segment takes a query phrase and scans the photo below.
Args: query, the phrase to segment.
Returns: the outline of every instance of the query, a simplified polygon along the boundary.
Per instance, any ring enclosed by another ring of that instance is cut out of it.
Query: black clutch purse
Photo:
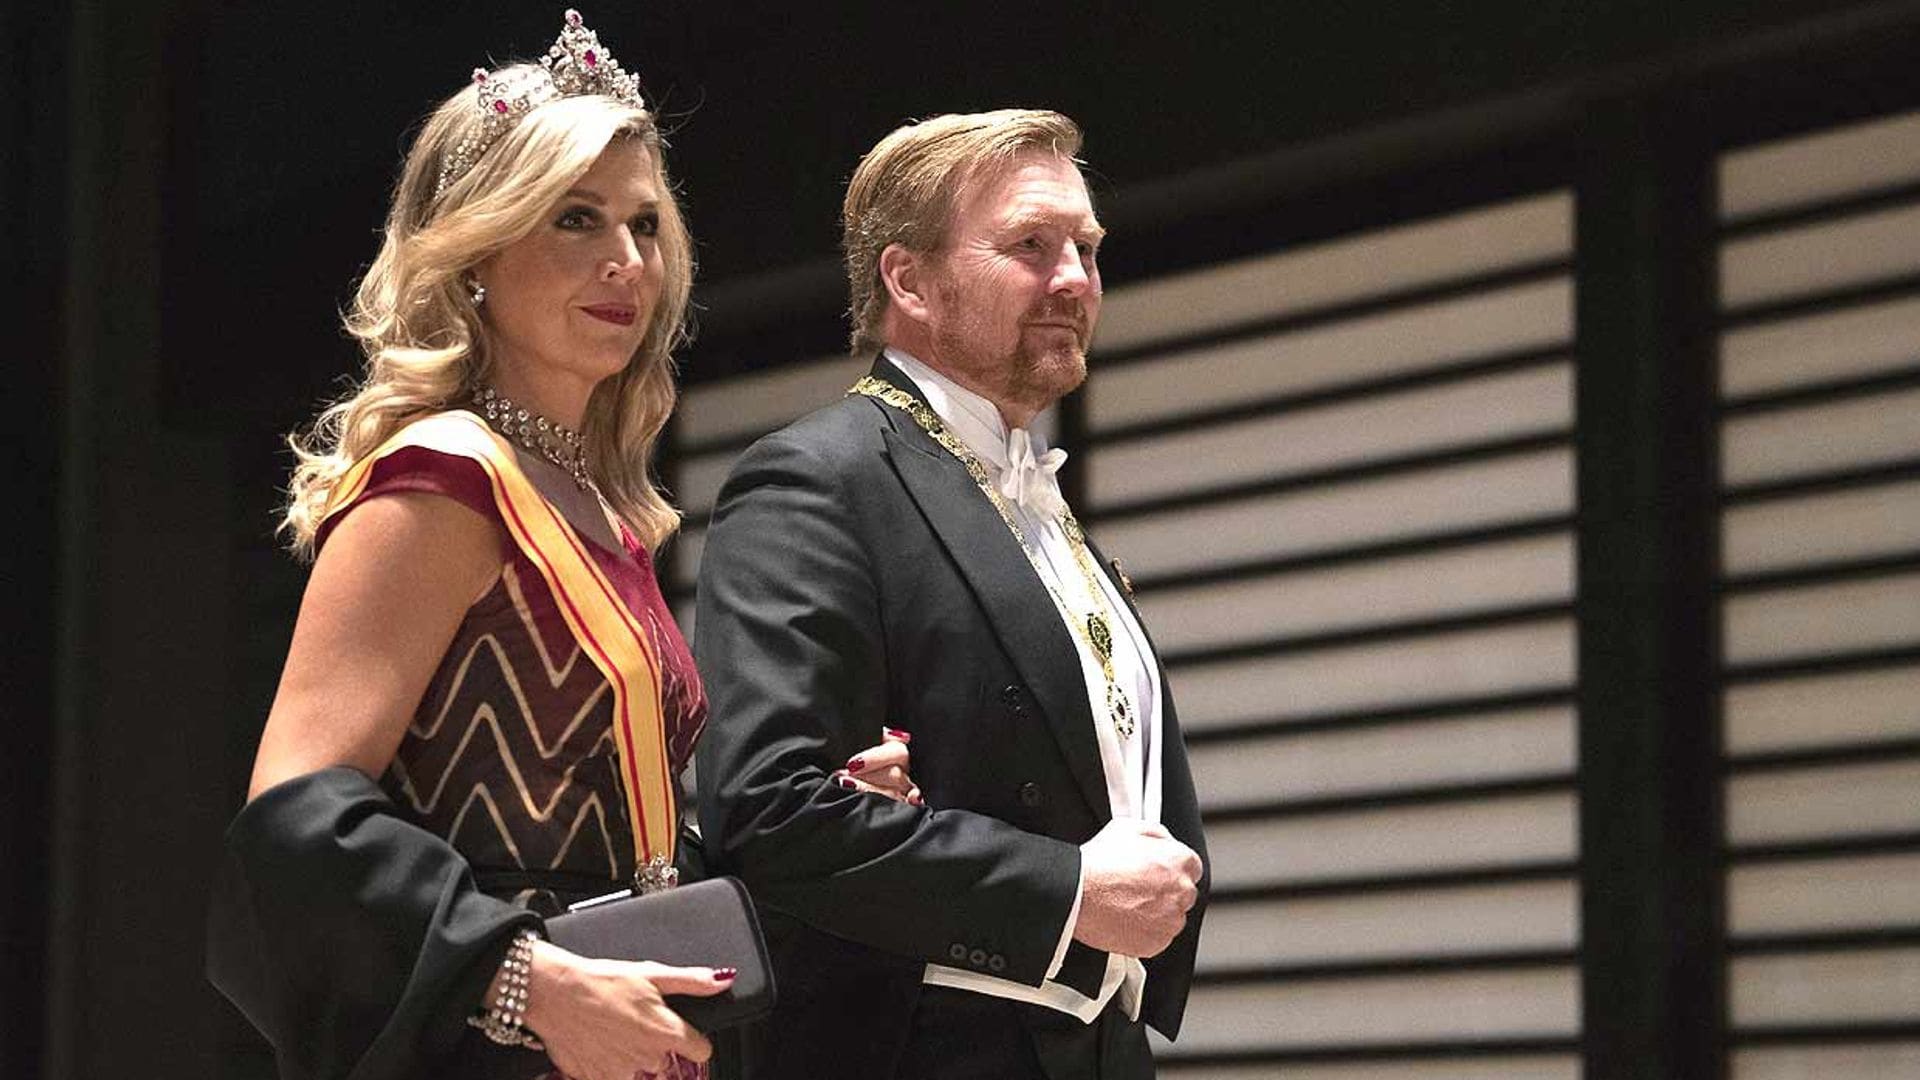
[[[734,966],[739,972],[728,989],[711,997],[668,995],[664,1001],[694,1028],[709,1034],[762,1017],[772,1010],[775,998],[773,978],[759,924],[745,887],[734,877],[716,877],[657,892],[600,901],[588,901],[545,922],[545,935],[550,941],[577,954],[598,959],[648,960],[675,966]],[[477,1031],[468,1030],[448,1064],[448,1074],[479,1080],[532,1080],[546,1075],[552,1068],[545,1054],[531,1049],[495,1046]]]
[[[753,906],[743,885],[733,877],[717,877],[657,892],[594,903],[546,920],[546,935],[553,943],[579,955],[601,959],[648,960],[675,966],[733,966],[739,971],[728,990],[710,997],[668,995],[665,1002],[692,1026],[707,1034],[756,1019],[772,1011],[776,994],[770,964]]]

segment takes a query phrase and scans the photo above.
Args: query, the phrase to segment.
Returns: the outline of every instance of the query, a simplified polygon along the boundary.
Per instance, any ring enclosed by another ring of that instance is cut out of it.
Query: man
[[[1143,1022],[1172,1038],[1184,1012],[1206,886],[1199,812],[1173,707],[1132,599],[1081,533],[1052,476],[1060,461],[1025,425],[1080,382],[1101,299],[1096,253],[1102,233],[1075,162],[1080,132],[1055,112],[1008,111],[938,118],[896,130],[865,157],[848,186],[844,226],[857,351],[881,354],[849,396],[760,441],[743,456],[719,497],[702,564],[695,646],[713,709],[698,756],[701,818],[712,868],[744,878],[763,911],[781,1000],[774,1018],[738,1048],[748,1078],[1135,1078],[1154,1074]],[[873,769],[846,759],[886,724],[911,731],[911,772],[925,805],[886,800],[848,775]]]

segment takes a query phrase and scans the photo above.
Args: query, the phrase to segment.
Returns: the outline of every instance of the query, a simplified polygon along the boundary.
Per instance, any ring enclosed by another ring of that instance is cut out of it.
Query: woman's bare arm
[[[453,499],[422,493],[397,493],[372,497],[340,521],[316,561],[302,601],[289,652],[255,760],[248,798],[285,780],[330,766],[348,765],[377,779],[388,765],[466,610],[490,587],[502,568],[502,537],[494,523]]]

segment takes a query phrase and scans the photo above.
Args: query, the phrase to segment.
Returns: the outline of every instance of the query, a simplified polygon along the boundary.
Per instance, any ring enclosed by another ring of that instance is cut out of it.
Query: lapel
[[[959,462],[905,414],[882,405],[892,425],[883,435],[890,464],[967,581],[1055,735],[1084,798],[1100,820],[1110,816],[1109,798],[1078,651],[1037,573],[1000,515]],[[882,356],[875,364],[871,374],[925,401],[914,382]]]

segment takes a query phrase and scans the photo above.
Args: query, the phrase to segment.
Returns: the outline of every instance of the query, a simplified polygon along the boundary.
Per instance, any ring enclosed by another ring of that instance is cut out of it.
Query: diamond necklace
[[[580,489],[598,494],[598,489],[587,467],[587,450],[582,437],[575,431],[550,420],[517,404],[491,387],[483,387],[476,398],[476,403],[489,424],[501,434],[548,461],[570,476]]]

